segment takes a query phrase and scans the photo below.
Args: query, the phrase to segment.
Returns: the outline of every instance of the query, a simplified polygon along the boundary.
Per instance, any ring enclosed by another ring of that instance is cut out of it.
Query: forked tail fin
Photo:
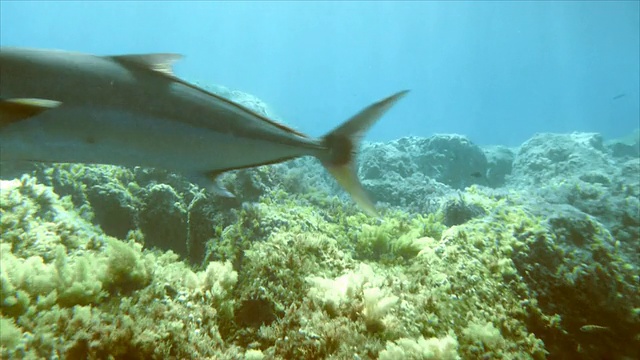
[[[354,159],[360,142],[365,132],[401,98],[409,92],[404,90],[375,103],[369,106],[345,122],[322,138],[324,144],[329,150],[328,156],[321,158],[322,163],[338,182],[350,195],[355,202],[370,216],[379,217],[373,203],[364,189],[357,176],[357,170],[354,163]]]

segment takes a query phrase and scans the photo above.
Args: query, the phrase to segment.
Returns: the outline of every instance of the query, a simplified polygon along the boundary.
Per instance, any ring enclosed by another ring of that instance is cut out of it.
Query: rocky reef
[[[0,357],[10,359],[183,359],[542,359],[546,358],[617,359],[640,358],[640,162],[638,137],[606,143],[598,134],[568,134],[538,134],[518,148],[479,147],[460,134],[405,138],[386,143],[364,144],[359,159],[359,175],[381,209],[381,220],[366,216],[348,200],[314,159],[302,158],[287,163],[226,174],[222,182],[237,196],[232,199],[214,197],[181,177],[161,170],[64,164],[35,167],[15,178],[7,176],[0,183]],[[247,95],[218,88],[215,90],[263,113],[270,112],[265,104]]]

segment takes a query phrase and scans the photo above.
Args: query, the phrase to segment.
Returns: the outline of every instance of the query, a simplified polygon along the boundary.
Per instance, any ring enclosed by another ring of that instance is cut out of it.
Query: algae
[[[261,168],[229,175],[239,199],[224,200],[211,197],[181,179],[160,171],[60,165],[11,181],[0,181],[0,326],[1,358],[174,359],[184,358],[239,359],[323,359],[327,358],[390,359],[543,359],[547,357],[634,357],[639,346],[638,263],[629,255],[635,230],[628,227],[607,228],[599,218],[570,205],[545,202],[543,194],[507,189],[491,189],[477,184],[435,199],[414,198],[409,209],[434,209],[421,212],[382,203],[380,219],[369,218],[339,196],[328,196],[328,188],[315,188],[308,183],[324,177],[311,171],[286,172],[286,167]],[[571,188],[577,204],[593,198],[597,203],[607,187],[616,185],[601,174],[593,172],[557,188]],[[634,224],[636,186],[625,187],[630,225]],[[122,214],[130,219],[119,225]],[[101,202],[102,197],[118,198]]]

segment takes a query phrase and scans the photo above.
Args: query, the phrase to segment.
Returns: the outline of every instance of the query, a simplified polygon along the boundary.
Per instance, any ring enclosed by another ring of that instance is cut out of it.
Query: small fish
[[[377,216],[374,205],[358,180],[353,160],[360,140],[368,128],[409,91],[401,91],[369,106],[321,138],[314,139],[256,113],[240,105],[180,79],[172,73],[172,64],[182,57],[176,54],[160,54],[101,56],[63,51],[2,47],[0,51],[0,161],[92,163],[161,168],[186,175],[193,182],[225,196],[233,196],[215,180],[226,171],[277,163],[303,156],[315,156],[360,206],[370,215]]]
[[[613,97],[612,100],[616,100],[624,97],[627,95],[624,93],[620,93],[622,94],[619,94]]]
[[[598,325],[585,325],[580,328],[580,331],[588,333],[607,332],[611,330],[607,327]]]
[[[477,171],[472,173],[471,172],[470,176],[475,178],[479,178],[483,177],[483,174],[481,172]]]

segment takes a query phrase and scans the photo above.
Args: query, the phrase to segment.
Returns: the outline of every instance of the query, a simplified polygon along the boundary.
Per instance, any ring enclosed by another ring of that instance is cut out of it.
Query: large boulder
[[[522,145],[516,155],[513,165],[513,172],[508,184],[515,186],[519,186],[548,184],[551,180],[560,181],[569,177],[579,176],[587,172],[606,172],[614,166],[604,146],[602,137],[598,134],[591,133],[554,134],[543,133],[537,134]]]

